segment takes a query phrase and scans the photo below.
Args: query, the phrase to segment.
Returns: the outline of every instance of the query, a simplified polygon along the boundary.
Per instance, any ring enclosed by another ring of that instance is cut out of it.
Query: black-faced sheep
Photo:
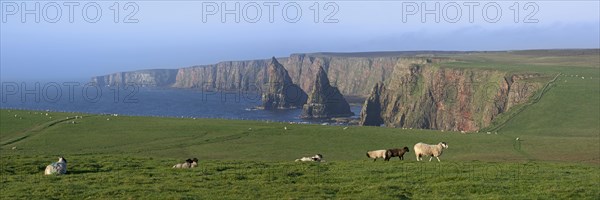
[[[187,159],[186,162],[182,163],[179,163],[173,166],[172,168],[192,168],[197,167],[198,163],[197,165],[198,159],[196,158],[192,159]]]
[[[409,152],[409,148],[405,146],[404,148],[400,149],[401,148],[389,149],[386,152],[386,154],[385,161],[389,161],[390,158],[395,157],[399,157],[400,160],[404,160],[403,155],[407,152]]]
[[[303,157],[299,159],[296,159],[295,162],[321,162],[323,157],[321,154],[316,154],[315,156],[309,157]]]
[[[371,158],[375,158],[374,159],[375,162],[377,158],[382,158],[386,159],[386,151],[388,150],[375,150],[373,151],[369,151],[366,153],[367,157]]]
[[[65,158],[60,156],[58,162],[55,162],[47,166],[44,172],[45,175],[57,175],[66,174],[67,168],[67,162]]]
[[[447,149],[448,147],[447,143],[445,142],[441,142],[436,145],[431,145],[423,143],[422,144],[421,142],[414,145],[414,150],[417,160],[418,161],[422,160],[421,156],[431,156],[429,161],[431,161],[433,157],[437,158],[438,162],[440,162],[439,156],[441,156],[443,152],[443,149]]]

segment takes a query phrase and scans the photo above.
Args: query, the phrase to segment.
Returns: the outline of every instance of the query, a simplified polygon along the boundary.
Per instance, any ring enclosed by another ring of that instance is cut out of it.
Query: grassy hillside
[[[600,198],[600,174],[597,135],[544,136],[534,132],[509,132],[517,123],[511,124],[497,134],[473,134],[420,130],[408,130],[373,127],[351,127],[345,130],[341,127],[256,122],[252,121],[206,120],[95,115],[73,120],[58,122],[54,119],[61,115],[79,115],[66,113],[52,113],[53,119],[37,122],[31,121],[16,133],[7,131],[16,138],[25,133],[27,138],[3,145],[0,150],[1,196],[8,199],[21,198],[222,198],[230,199],[249,198],[303,199],[308,198],[377,198],[381,199],[436,198],[455,198],[459,196],[469,198]],[[443,162],[416,162],[411,151],[403,162],[393,158],[390,162],[373,162],[364,156],[364,151],[392,147],[410,146],[419,141],[434,143],[445,140],[450,146],[441,158]],[[55,161],[59,154],[68,158],[69,174],[58,177],[41,175],[45,165]],[[200,157],[200,167],[189,170],[173,170],[170,166],[189,157]],[[326,162],[318,164],[292,162],[296,158],[316,153],[324,154]],[[3,125],[22,120],[9,115],[27,115],[28,111],[0,110]],[[524,139],[520,145],[513,138],[517,135]],[[562,148],[563,144],[574,145],[578,148]],[[43,127],[32,131],[28,127]]]
[[[322,163],[297,163],[286,161],[275,162],[253,161],[201,161],[199,168],[174,170],[169,168],[173,160],[150,157],[132,157],[119,155],[87,156],[71,156],[70,174],[62,176],[45,176],[40,173],[46,164],[44,156],[17,156],[3,157],[2,169],[2,191],[0,195],[3,199],[32,198],[43,198],[142,199],[324,199],[328,198],[351,199],[440,199],[444,198],[497,199],[566,199],[570,198],[583,199],[596,199],[600,194],[598,187],[598,168],[593,166],[546,163],[523,163],[458,162],[452,161],[440,163],[418,163],[411,161],[372,162],[367,160],[345,161],[330,161]]]
[[[10,154],[25,155],[47,155],[52,158],[58,155],[93,155],[116,154],[170,158],[177,159],[195,156],[210,160],[250,160],[279,161],[292,160],[300,156],[322,153],[330,160],[364,160],[366,150],[406,146],[410,147],[418,142],[436,143],[440,141],[449,142],[451,149],[443,157],[448,160],[469,161],[475,160],[488,161],[524,161],[528,160],[545,161],[551,160],[596,163],[600,161],[597,127],[573,118],[572,123],[561,117],[533,123],[524,123],[520,118],[537,118],[530,113],[536,109],[547,110],[543,106],[546,101],[542,101],[519,116],[496,134],[465,134],[427,130],[408,130],[374,127],[351,127],[346,130],[336,126],[307,125],[230,120],[163,118],[93,115],[78,119],[65,120],[66,117],[53,120],[68,113],[50,113],[55,118],[40,122],[31,121],[30,126],[35,128],[22,128],[18,133],[7,131],[7,137],[13,135],[10,139],[3,140],[1,149],[4,155]],[[3,124],[28,120],[9,117],[15,113],[28,117],[28,111],[14,111],[1,110]],[[536,152],[546,152],[538,156],[525,155],[513,148],[516,137],[521,137],[521,148]],[[590,112],[586,122],[593,123],[596,113]],[[546,126],[553,123],[560,124],[562,128],[553,128]],[[578,144],[578,148],[569,148],[574,144]],[[414,154],[406,157],[414,160]],[[573,142],[558,142],[569,140]],[[18,150],[11,151],[16,146]],[[55,152],[50,155],[46,152]]]
[[[530,51],[516,53],[504,52],[455,55],[456,61],[445,65],[460,67],[498,68],[502,70],[527,71],[550,74],[561,74],[538,101],[507,117],[506,122],[489,133],[483,132],[466,134],[428,130],[410,130],[376,127],[348,127],[271,123],[252,121],[114,116],[71,113],[49,113],[36,111],[0,110],[0,199],[65,198],[195,199],[202,198],[247,199],[312,199],[316,198],[365,199],[438,199],[443,198],[538,199],[600,199],[600,61],[589,55],[577,59],[576,55],[568,55],[569,59],[555,59],[563,54],[545,52],[549,58],[540,58],[544,52]],[[418,142],[434,143],[446,141],[450,145],[441,157],[442,162],[416,162],[411,147]],[[373,162],[365,156],[365,151],[404,146],[411,148],[404,161],[394,158],[389,162]],[[69,172],[66,176],[42,176],[45,167],[60,155],[67,157]],[[190,157],[200,158],[200,167],[188,170],[173,170],[171,166]],[[295,158],[323,153],[325,163],[294,163]]]

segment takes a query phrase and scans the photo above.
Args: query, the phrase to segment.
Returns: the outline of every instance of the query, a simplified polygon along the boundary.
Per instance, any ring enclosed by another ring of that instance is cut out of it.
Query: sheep
[[[374,158],[373,162],[374,160],[375,162],[377,158],[382,158],[386,159],[386,151],[388,150],[376,150],[372,151],[369,151],[366,153],[367,157],[372,158]]]
[[[60,156],[58,162],[55,162],[47,166],[44,172],[45,175],[57,175],[66,174],[67,168],[67,162],[65,158]]]
[[[182,163],[179,163],[173,166],[172,168],[189,168],[189,166],[191,166],[192,161],[191,159],[187,159],[186,162]]]
[[[315,156],[311,157],[303,157],[299,159],[296,159],[295,162],[321,162],[323,157],[321,154],[316,154]]]
[[[414,145],[414,151],[418,162],[419,161],[423,159],[420,157],[427,155],[427,156],[431,156],[429,161],[431,161],[433,157],[437,158],[438,162],[440,162],[439,156],[441,156],[443,152],[443,149],[447,149],[449,147],[448,146],[446,142],[441,142],[436,145],[431,145],[420,142]]]
[[[197,167],[198,163],[197,165],[198,159],[196,158],[192,158],[194,159],[187,159],[186,162],[182,163],[179,163],[173,166],[172,168],[192,168]]]
[[[410,152],[408,147],[405,146],[405,147],[401,149],[397,148],[393,149],[388,149],[386,152],[386,154],[385,161],[389,161],[390,158],[395,157],[399,157],[400,160],[404,160],[403,156],[406,152]]]

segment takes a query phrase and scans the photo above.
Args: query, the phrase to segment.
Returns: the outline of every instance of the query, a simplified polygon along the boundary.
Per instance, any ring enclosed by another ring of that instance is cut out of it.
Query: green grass
[[[600,169],[598,165],[598,135],[557,136],[521,135],[524,140],[518,149],[510,132],[497,134],[467,134],[422,130],[408,130],[374,127],[351,127],[344,131],[342,127],[225,120],[164,118],[93,115],[78,119],[76,125],[66,121],[38,130],[28,138],[0,147],[1,199],[38,198],[69,198],[182,199],[232,199],[249,198],[272,199],[322,199],[326,198],[357,199],[374,198],[379,199],[486,198],[497,199],[562,198],[595,199],[600,197]],[[412,152],[406,153],[404,162],[393,159],[389,162],[373,162],[364,155],[365,151],[389,147],[409,146],[420,141],[432,143],[445,140],[450,146],[441,158],[443,162],[416,162]],[[44,166],[56,160],[57,155],[66,156],[70,173],[64,176],[42,176]],[[170,166],[189,157],[200,157],[200,167],[188,170],[173,170]],[[325,155],[326,162],[318,164],[292,162],[296,158],[318,153]],[[16,121],[20,119],[7,117],[8,110],[0,110],[2,121]],[[562,147],[579,143],[578,149]],[[26,115],[27,111],[12,111],[11,112]],[[67,113],[51,113],[56,116]],[[31,127],[40,124],[31,122]]]
[[[36,111],[0,110],[0,199],[7,199],[114,199],[363,199],[600,199],[600,67],[594,56],[552,54],[545,56],[536,51],[522,53],[493,53],[454,56],[455,62],[440,64],[455,67],[507,70],[517,72],[533,72],[551,75],[562,73],[537,102],[527,105],[518,112],[505,114],[506,122],[488,134],[484,132],[467,134],[427,130],[416,130],[375,127],[351,127],[346,130],[335,126],[305,125],[232,120],[166,118],[95,115],[72,113],[48,113]],[[406,153],[404,162],[395,158],[388,162],[370,160],[364,155],[367,150],[407,146],[411,148],[417,142],[435,143],[446,141],[450,145],[441,157],[442,162],[416,162],[413,152]],[[42,176],[44,167],[61,155],[68,160],[69,174],[62,176]],[[200,167],[187,170],[173,170],[171,166],[192,156],[200,159]],[[326,163],[294,163],[295,158],[322,153]],[[84,115],[84,119],[66,119],[76,115]]]
[[[188,170],[172,170],[169,166],[177,160],[171,159],[159,159],[151,157],[132,157],[115,155],[107,156],[71,156],[68,175],[62,176],[44,176],[39,172],[44,169],[46,156],[3,156],[2,171],[2,199],[31,198],[93,198],[174,199],[247,199],[323,199],[327,198],[356,199],[438,199],[442,198],[501,199],[528,199],[532,198],[549,199],[565,198],[594,199],[600,195],[598,187],[598,168],[593,166],[544,163],[457,162],[453,161],[438,163],[407,161],[373,162],[369,160],[343,161],[335,161],[320,163],[309,163],[250,161],[202,161],[199,168]]]
[[[35,132],[48,126],[56,122],[66,119],[66,117],[73,114],[61,113],[48,113],[52,115],[45,115],[49,112],[35,111],[16,111],[6,110],[1,112],[0,129],[0,144],[4,144],[8,142],[12,142],[9,140],[11,139],[15,140],[24,137],[29,136],[27,133]]]

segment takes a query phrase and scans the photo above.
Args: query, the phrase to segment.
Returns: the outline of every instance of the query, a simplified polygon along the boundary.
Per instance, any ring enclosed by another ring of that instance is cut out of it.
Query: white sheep
[[[55,162],[47,166],[44,172],[45,175],[51,175],[55,174],[57,175],[66,174],[67,168],[67,163],[66,159],[63,158],[65,157],[59,157],[59,158],[58,162]]]
[[[186,162],[182,163],[179,163],[173,166],[172,168],[189,168],[191,165],[192,161],[191,159],[187,159]]]
[[[311,161],[317,162],[321,162],[323,157],[321,154],[316,154],[315,156],[309,157],[303,157],[299,159],[296,159],[295,162],[313,162]]]
[[[197,167],[198,163],[197,165],[198,159],[196,158],[192,159],[187,159],[186,162],[182,163],[179,163],[173,166],[172,168],[192,168]]]
[[[447,149],[448,147],[447,143],[445,142],[441,142],[436,145],[431,145],[420,142],[414,145],[414,150],[417,160],[418,161],[422,160],[421,156],[431,156],[429,160],[430,161],[431,161],[433,157],[437,158],[438,162],[440,162],[439,156],[441,156],[443,152],[443,149]]]
[[[377,158],[382,158],[386,159],[386,151],[388,150],[375,150],[373,151],[369,151],[366,153],[367,157],[371,158],[375,158],[374,159],[375,162]]]

